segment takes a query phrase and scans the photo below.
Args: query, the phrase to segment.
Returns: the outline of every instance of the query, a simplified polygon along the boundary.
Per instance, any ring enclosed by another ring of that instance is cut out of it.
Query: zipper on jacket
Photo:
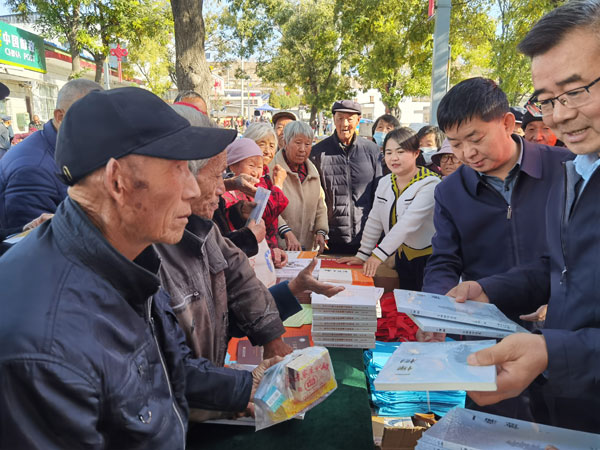
[[[511,229],[511,238],[513,245],[513,253],[515,265],[520,265],[520,259],[518,251],[517,241],[516,236],[516,232],[513,228],[516,226],[512,220],[512,216],[513,212],[512,207],[500,193],[486,182],[482,180],[483,185],[501,199],[507,206],[507,210],[506,219],[511,221],[510,227]],[[516,186],[516,180],[515,181],[515,188]]]
[[[147,303],[147,308],[148,320],[150,324],[151,329],[151,333],[153,337],[159,356],[160,360],[166,379],[168,387],[170,397],[172,402],[171,404],[181,426],[182,432],[182,442],[183,446],[182,449],[185,449],[186,445],[186,436],[184,423],[175,403],[175,399],[173,393],[167,369],[163,357],[158,340],[156,336],[154,323],[154,319],[151,315],[151,311],[152,297],[149,297]]]
[[[560,282],[561,286],[566,280],[566,277],[568,272],[566,260],[566,250],[565,246],[563,233],[565,224],[565,218],[567,198],[567,193],[568,181],[567,174],[566,165],[563,161],[564,181],[564,190],[563,188],[564,198],[563,205],[561,213],[560,230],[560,234],[561,248],[563,259],[564,266],[561,273]]]
[[[353,193],[350,172],[350,166],[349,149],[346,153],[346,158],[347,162],[346,167],[346,175],[349,189],[350,199],[350,225],[351,237],[352,241],[355,237],[354,218],[354,210]]]

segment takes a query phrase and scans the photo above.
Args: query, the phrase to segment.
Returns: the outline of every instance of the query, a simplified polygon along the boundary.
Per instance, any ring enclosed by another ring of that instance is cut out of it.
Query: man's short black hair
[[[401,125],[397,118],[390,114],[385,114],[383,115],[378,117],[375,121],[372,127],[372,135],[374,135],[376,129],[380,121],[383,121],[389,123],[393,126],[394,129],[399,128]]]
[[[440,149],[445,138],[445,134],[441,131],[439,127],[430,125],[426,125],[420,129],[417,133],[417,137],[419,141],[425,136],[431,134],[435,134],[436,147]]]
[[[476,118],[480,119],[487,122],[503,117],[509,110],[509,104],[506,95],[493,80],[480,77],[476,77],[460,82],[447,92],[440,102],[437,112],[437,119],[439,128],[445,132],[449,128],[455,126],[459,126],[464,122]]]
[[[598,38],[600,43],[600,0],[573,0],[553,10],[540,19],[518,45],[518,49],[524,54],[532,58],[545,53],[560,43],[567,33],[574,31],[577,28],[582,28],[587,27],[598,34]]]

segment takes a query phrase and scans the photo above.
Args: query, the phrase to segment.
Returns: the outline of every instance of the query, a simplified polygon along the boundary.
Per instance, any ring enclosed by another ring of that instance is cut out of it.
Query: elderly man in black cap
[[[359,136],[356,130],[362,113],[361,105],[350,100],[342,100],[334,103],[332,110],[335,129],[334,134],[313,147],[310,158],[318,169],[325,195],[329,221],[329,240],[328,245],[331,252],[345,254],[355,254],[359,249],[363,229],[372,205],[377,180],[382,174],[379,149],[375,143]]]
[[[277,150],[279,151],[285,147],[284,136],[283,132],[286,125],[291,122],[296,121],[297,119],[295,114],[289,111],[279,111],[272,116],[272,123],[278,140],[277,145]]]
[[[1,310],[0,321],[0,448],[156,448],[181,449],[185,447],[188,407],[241,411],[252,406],[249,402],[265,369],[276,360],[267,361],[252,372],[213,367],[207,360],[193,359],[157,276],[161,262],[150,244],[179,242],[191,213],[191,202],[201,194],[195,179],[189,170],[187,160],[206,159],[220,152],[235,138],[235,131],[194,127],[153,94],[137,87],[92,92],[72,106],[63,121],[57,142],[56,161],[70,190],[51,220],[39,226],[0,259]]]

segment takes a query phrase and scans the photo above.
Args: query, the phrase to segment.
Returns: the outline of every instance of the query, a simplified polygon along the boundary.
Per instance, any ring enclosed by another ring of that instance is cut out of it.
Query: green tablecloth
[[[333,349],[329,349],[333,364],[338,387],[330,397],[307,413],[304,420],[293,419],[258,432],[252,427],[204,424],[190,423],[187,442],[188,449],[251,450],[340,450],[369,450],[373,449],[373,440],[370,409],[362,356],[362,351],[358,349]]]

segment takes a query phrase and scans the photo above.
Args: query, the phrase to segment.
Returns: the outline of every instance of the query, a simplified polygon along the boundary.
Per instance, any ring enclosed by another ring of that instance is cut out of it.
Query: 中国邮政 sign
[[[43,39],[39,36],[6,23],[0,21],[0,63],[21,67],[37,72],[46,73],[46,67],[44,43]]]

